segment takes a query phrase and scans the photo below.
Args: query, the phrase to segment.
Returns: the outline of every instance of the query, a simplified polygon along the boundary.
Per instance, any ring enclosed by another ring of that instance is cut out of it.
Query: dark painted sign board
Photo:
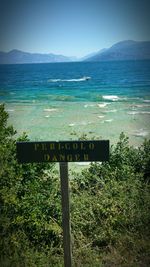
[[[17,142],[17,156],[19,163],[30,163],[37,162],[35,163],[46,162],[79,162],[102,161],[108,161],[109,159],[109,142],[108,140],[104,140],[96,141],[98,140],[94,140],[92,141],[51,141],[29,142]]]
[[[62,141],[58,142],[54,141],[49,142],[45,141],[37,142],[17,142],[17,157],[19,163],[30,163],[37,162],[35,163],[46,162],[59,162],[60,166],[61,189],[62,201],[62,217],[63,235],[64,257],[64,267],[72,267],[71,239],[70,226],[71,228],[70,219],[70,212],[69,193],[68,170],[68,162],[93,161],[109,161],[109,140],[101,140],[99,141],[95,140],[92,141]]]

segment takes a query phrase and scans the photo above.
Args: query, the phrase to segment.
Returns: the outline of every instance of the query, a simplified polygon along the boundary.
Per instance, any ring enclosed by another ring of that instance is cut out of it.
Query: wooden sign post
[[[72,266],[71,243],[71,234],[70,215],[70,201],[69,197],[70,197],[69,192],[69,188],[68,169],[68,163],[62,163],[61,161],[60,166],[60,171],[61,189],[62,208],[62,218],[63,234],[63,238],[64,256],[64,266],[66,267],[70,267]]]
[[[68,170],[68,162],[83,162],[100,161],[100,162],[109,160],[109,140],[101,140],[99,141],[95,140],[91,141],[70,141],[50,142],[46,141],[36,142],[17,142],[17,157],[19,163],[30,163],[37,162],[35,163],[48,162],[59,162],[60,166],[61,193],[62,199],[62,218],[63,236],[64,258],[64,267],[72,267],[71,246],[70,211],[69,187]]]

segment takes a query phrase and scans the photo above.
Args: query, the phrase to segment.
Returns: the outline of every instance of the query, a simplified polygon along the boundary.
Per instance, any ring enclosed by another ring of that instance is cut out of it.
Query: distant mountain
[[[91,53],[81,58],[81,61],[85,61],[86,59],[86,61],[91,58],[107,50],[106,49],[106,48],[102,49],[100,51]]]
[[[137,41],[127,40],[128,41],[123,41],[115,44],[111,47],[103,51],[101,51],[95,55],[91,57],[89,57],[84,61],[109,61],[128,60],[139,60],[150,59],[150,41],[138,42]]]
[[[139,42],[131,40],[129,40],[125,41],[119,42],[110,47],[111,48],[105,49],[105,48],[97,52],[88,55],[84,57],[79,59],[75,57],[69,57],[61,55],[57,55],[50,53],[51,54],[31,53],[25,52],[18,50],[12,50],[9,52],[0,52],[0,64],[15,64],[36,63],[49,63],[62,62],[83,61],[109,61],[130,60],[139,60],[150,59],[150,41],[147,41]]]
[[[49,54],[31,53],[25,52],[18,50],[13,50],[9,52],[0,52],[0,64],[16,64],[33,63],[46,63],[63,62],[68,62],[72,61],[71,58],[61,55]]]

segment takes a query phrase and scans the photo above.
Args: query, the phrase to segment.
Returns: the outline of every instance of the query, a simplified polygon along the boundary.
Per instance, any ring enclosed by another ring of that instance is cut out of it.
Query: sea
[[[5,108],[9,115],[8,123],[13,125],[17,132],[18,137],[25,131],[31,140],[36,141],[44,140],[46,141],[61,140],[75,140],[86,134],[89,140],[93,138],[109,140],[112,145],[118,141],[120,133],[124,132],[129,138],[130,145],[138,146],[142,144],[145,138],[150,139],[150,61],[145,61],[89,62],[54,63],[40,64],[0,65],[0,104],[5,103]]]

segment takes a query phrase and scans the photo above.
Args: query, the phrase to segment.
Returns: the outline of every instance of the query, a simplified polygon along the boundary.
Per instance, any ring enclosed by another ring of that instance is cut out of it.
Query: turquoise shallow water
[[[99,138],[108,139],[113,143],[117,141],[120,133],[123,131],[129,136],[131,144],[138,145],[143,142],[144,138],[150,138],[150,61],[131,61],[129,62],[111,62],[91,63],[87,62],[47,64],[3,65],[0,66],[0,103],[5,103],[6,109],[9,113],[9,122],[13,124],[20,135],[25,130],[32,140],[64,140],[74,138],[71,134],[75,131],[79,134],[87,133],[89,137],[96,136]]]

